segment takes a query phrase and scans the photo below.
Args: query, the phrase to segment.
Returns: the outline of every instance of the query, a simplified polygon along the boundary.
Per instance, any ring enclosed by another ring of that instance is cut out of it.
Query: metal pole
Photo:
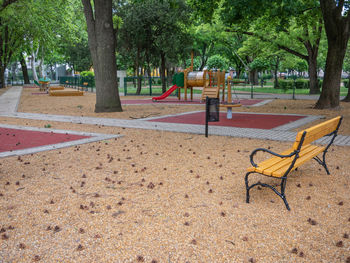
[[[208,117],[209,113],[209,101],[207,96],[206,99],[206,113],[205,128],[205,137],[208,137],[208,119],[209,115]]]
[[[124,96],[128,95],[127,94],[127,79],[128,78],[124,77]]]
[[[152,79],[150,75],[149,78],[149,85],[150,91],[149,95],[152,96]]]
[[[253,99],[253,83],[251,83],[251,99]]]
[[[295,100],[295,89],[296,87],[295,82],[295,78],[293,78],[293,100]]]

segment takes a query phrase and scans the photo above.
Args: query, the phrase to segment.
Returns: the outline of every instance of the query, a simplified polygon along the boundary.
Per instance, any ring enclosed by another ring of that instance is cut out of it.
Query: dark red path
[[[90,138],[90,136],[83,136],[77,135],[47,132],[31,131],[18,129],[0,128],[0,152],[18,150],[35,147],[54,144],[72,141],[81,139],[86,138]]]
[[[249,128],[268,129],[276,128],[276,127],[287,124],[305,117],[306,116],[284,115],[255,114],[247,114],[233,113],[233,118],[229,120],[226,117],[227,113],[220,113],[220,122],[210,122],[209,125],[221,126],[230,127]],[[187,114],[168,117],[150,120],[150,121],[155,122],[180,123],[187,124],[192,124],[205,125],[205,112],[199,112],[197,113]]]

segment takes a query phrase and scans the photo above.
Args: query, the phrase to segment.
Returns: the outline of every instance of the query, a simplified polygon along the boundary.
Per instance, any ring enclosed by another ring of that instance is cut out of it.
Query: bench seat
[[[256,167],[253,166],[247,169],[248,172],[256,172],[265,175],[275,177],[280,177],[284,176],[294,159],[294,157],[290,157],[282,158],[276,156],[262,162]],[[300,152],[299,157],[296,161],[291,171],[295,169],[307,161],[313,158],[324,151],[326,147],[314,145],[309,144],[302,147]],[[295,151],[291,148],[279,154],[281,155],[287,155]]]

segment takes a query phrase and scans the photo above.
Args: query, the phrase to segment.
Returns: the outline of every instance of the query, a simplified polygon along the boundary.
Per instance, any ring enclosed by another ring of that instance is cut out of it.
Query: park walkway
[[[0,97],[0,116],[6,117],[39,120],[64,122],[80,124],[99,125],[118,127],[142,129],[167,131],[197,134],[204,134],[205,130],[203,125],[173,123],[151,122],[147,119],[130,120],[120,119],[102,118],[88,117],[70,116],[47,114],[25,113],[17,112],[17,108],[23,87],[12,87]],[[287,141],[294,142],[297,133],[290,130],[306,124],[314,120],[321,118],[321,116],[309,116],[291,124],[285,125],[270,130],[262,129],[244,128],[213,126],[209,126],[209,134],[212,135],[227,136],[268,140]],[[334,144],[340,146],[350,146],[350,136],[338,135],[335,140]],[[327,144],[329,138],[324,138],[316,142],[322,144]]]

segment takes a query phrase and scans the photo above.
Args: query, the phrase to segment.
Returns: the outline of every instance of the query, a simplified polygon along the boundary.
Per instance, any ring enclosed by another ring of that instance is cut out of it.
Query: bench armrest
[[[253,159],[256,153],[260,151],[269,153],[269,154],[282,158],[286,158],[294,156],[297,152],[298,151],[294,151],[287,155],[282,155],[269,150],[265,148],[258,148],[254,150],[250,155],[250,160],[251,164],[255,167],[259,167],[258,166],[254,161]]]

